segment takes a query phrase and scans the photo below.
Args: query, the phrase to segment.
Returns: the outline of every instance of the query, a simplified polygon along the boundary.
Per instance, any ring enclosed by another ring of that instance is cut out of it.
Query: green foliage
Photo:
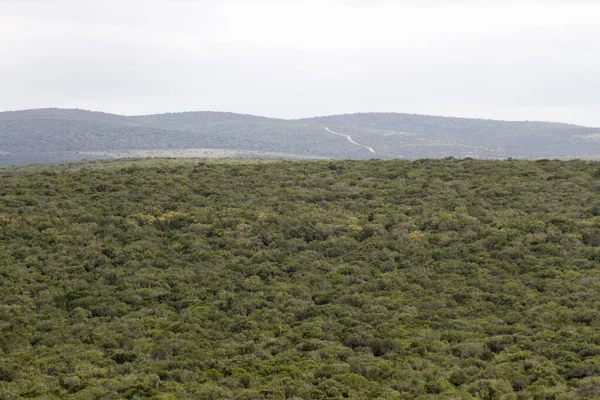
[[[0,178],[0,399],[36,398],[105,399],[311,399],[342,398],[365,399],[577,399],[600,397],[600,249],[596,240],[600,222],[596,209],[600,201],[599,165],[591,162],[491,162],[471,160],[265,162],[261,161],[151,160],[85,165],[70,170],[55,166],[2,170]]]

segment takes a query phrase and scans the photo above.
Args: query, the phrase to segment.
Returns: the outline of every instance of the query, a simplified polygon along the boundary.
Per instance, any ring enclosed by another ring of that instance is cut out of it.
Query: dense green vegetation
[[[89,159],[155,156],[181,157],[195,150],[197,156],[214,157],[307,158],[358,159],[374,158],[393,159],[439,158],[451,156],[498,159],[515,158],[565,157],[600,157],[600,130],[567,124],[540,122],[515,122],[388,113],[365,113],[293,120],[285,120],[218,112],[189,112],[141,116],[124,116],[80,110],[50,109],[0,112],[0,165],[9,165]],[[357,143],[374,148],[376,153],[352,143],[342,136],[330,133],[326,128],[352,137]]]
[[[448,159],[413,161],[284,161],[218,162],[206,160],[150,161],[85,165],[71,169],[0,169],[0,399],[36,398],[107,399],[285,399],[439,399],[600,399],[600,163],[577,161],[485,161]]]

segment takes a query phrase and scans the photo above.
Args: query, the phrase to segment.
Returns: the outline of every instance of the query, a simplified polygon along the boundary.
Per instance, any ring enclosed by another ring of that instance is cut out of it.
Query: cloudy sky
[[[395,0],[242,1],[184,0],[0,0],[0,110],[52,107],[80,108],[125,114],[140,114],[196,110],[218,110],[287,118],[344,113],[378,111],[519,120],[545,120],[567,122],[600,127],[600,1],[589,1]]]

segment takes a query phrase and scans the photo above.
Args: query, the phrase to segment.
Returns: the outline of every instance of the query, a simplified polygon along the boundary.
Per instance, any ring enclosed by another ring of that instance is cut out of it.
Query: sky
[[[423,0],[419,1],[387,0],[252,1],[214,0],[0,0],[0,111],[52,107],[76,108],[130,115],[203,110],[226,111],[282,118],[294,118],[360,112],[393,112],[513,120],[538,120],[564,122],[600,127],[600,1]]]

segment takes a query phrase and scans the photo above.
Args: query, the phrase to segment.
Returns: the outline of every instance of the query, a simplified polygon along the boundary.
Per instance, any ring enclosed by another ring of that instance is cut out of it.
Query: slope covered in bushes
[[[0,399],[30,398],[115,399],[218,399],[351,398],[560,399],[599,398],[600,390],[600,164],[580,161],[483,161],[467,160],[383,161],[237,162],[149,160],[61,170],[0,170]]]
[[[133,157],[234,157],[308,159],[312,158],[347,159],[409,159],[450,157],[488,159],[527,158],[579,158],[598,159],[600,155],[600,129],[559,123],[524,121],[505,121],[444,117],[391,113],[362,113],[293,120],[286,120],[219,112],[190,112],[137,116],[125,116],[80,110],[58,109],[39,109],[7,112],[0,112],[0,166],[91,159],[103,159]]]

